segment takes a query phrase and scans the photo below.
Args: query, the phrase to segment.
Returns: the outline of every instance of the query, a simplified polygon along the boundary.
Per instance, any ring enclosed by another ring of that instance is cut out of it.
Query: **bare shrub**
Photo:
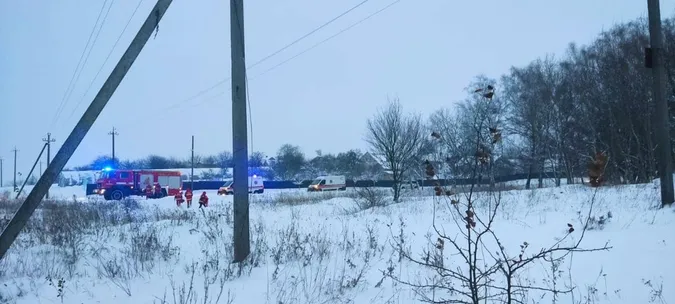
[[[383,189],[379,189],[372,187],[364,187],[355,189],[355,194],[353,198],[354,201],[360,210],[364,210],[376,207],[382,207],[387,205],[388,201],[388,192]]]
[[[296,192],[294,193],[282,192],[278,194],[267,196],[252,196],[252,201],[258,203],[268,205],[280,205],[293,206],[311,204],[318,204],[328,200],[336,198],[349,197],[353,195],[350,191],[328,191],[326,192]]]
[[[156,267],[159,262],[172,262],[180,253],[179,247],[175,246],[173,242],[173,235],[163,236],[161,232],[159,224],[155,223],[145,224],[134,223],[127,227],[129,230],[128,234],[123,232],[120,235],[121,248],[110,247],[105,244],[100,244],[101,247],[95,249],[92,253],[93,257],[98,261],[96,268],[99,278],[106,278],[112,283],[126,293],[127,295],[131,296],[131,281],[136,278],[141,276],[146,273],[151,273]]]
[[[172,235],[163,233],[163,227],[171,224],[180,225],[191,221],[194,216],[178,210],[150,210],[131,198],[120,202],[97,201],[81,202],[69,200],[46,200],[41,203],[1,263],[0,279],[5,279],[10,273],[13,277],[46,278],[72,278],[80,271],[88,272],[83,266],[91,266],[100,278],[105,278],[129,295],[133,279],[153,271],[159,263],[173,262],[175,257],[179,255],[179,249],[174,243]],[[0,205],[0,224],[5,225],[12,213],[22,201],[19,200],[1,200]],[[116,237],[120,244],[101,241]]]
[[[131,226],[131,236],[126,248],[126,254],[131,260],[135,262],[136,269],[139,271],[151,271],[154,267],[154,263],[158,258],[162,261],[168,261],[179,253],[179,248],[173,244],[173,235],[169,234],[167,237],[162,238],[159,232],[159,228],[155,225],[143,225],[139,224]]]
[[[276,296],[275,303],[353,303],[353,294],[365,288],[365,275],[370,268],[371,262],[378,254],[382,254],[384,247],[378,243],[375,229],[369,226],[365,227],[369,234],[364,238],[359,238],[347,223],[343,224],[341,238],[331,241],[323,234],[316,236],[302,231],[296,220],[292,220],[290,225],[278,231],[277,243],[272,249],[272,257],[275,269],[272,275],[272,280],[275,284],[273,292]],[[335,265],[339,265],[335,270]]]
[[[235,300],[233,294],[225,288],[226,283],[251,272],[254,267],[258,267],[267,253],[267,248],[265,242],[265,228],[260,219],[253,224],[251,236],[252,237],[251,252],[245,261],[241,263],[232,263],[233,256],[232,233],[232,208],[228,206],[221,208],[200,209],[194,218],[193,228],[189,230],[191,234],[199,234],[201,237],[199,241],[201,251],[201,255],[187,264],[183,268],[184,275],[179,275],[189,279],[178,281],[171,277],[171,300],[167,300],[167,294],[162,298],[156,298],[161,303],[184,303],[188,304],[197,303],[231,303]],[[200,274],[203,278],[202,283],[194,278]]]
[[[322,261],[330,255],[331,249],[331,242],[325,236],[319,235],[306,234],[301,232],[297,222],[297,218],[294,213],[288,226],[277,231],[276,243],[271,249],[272,259],[276,267],[275,273],[279,269],[279,265],[290,262],[300,261],[305,266],[310,265],[315,260]]]
[[[193,223],[196,219],[197,213],[182,209],[162,209],[155,207],[152,213],[152,217],[154,222],[169,221],[172,226],[181,226],[187,224]]]
[[[556,287],[540,286],[535,282],[520,275],[537,262],[554,261],[557,267],[573,253],[609,250],[608,246],[587,249],[580,247],[587,229],[591,217],[594,198],[579,232],[572,223],[560,228],[563,234],[550,245],[532,252],[527,241],[522,242],[515,254],[503,243],[494,228],[494,222],[500,208],[501,195],[494,190],[482,194],[482,200],[474,193],[475,181],[487,176],[489,180],[494,181],[492,167],[494,146],[501,141],[501,133],[497,127],[498,119],[494,116],[499,108],[498,101],[494,100],[494,86],[489,84],[475,91],[485,98],[469,105],[474,109],[474,116],[471,124],[475,131],[474,138],[469,142],[475,146],[474,161],[471,178],[474,183],[466,194],[460,195],[437,184],[434,188],[435,193],[433,221],[434,235],[428,235],[429,242],[427,248],[423,249],[421,257],[414,257],[404,249],[404,240],[395,238],[399,253],[408,261],[434,271],[437,274],[421,282],[414,282],[400,277],[391,270],[384,273],[393,280],[414,288],[423,301],[433,303],[522,303],[529,302],[528,293],[534,291],[544,294],[549,293],[555,295],[572,292],[572,288],[560,289]],[[457,235],[450,235],[440,230],[437,224],[437,205],[444,203],[450,217],[446,220],[454,224]],[[438,167],[427,160],[425,172],[428,178],[435,179]],[[575,232],[580,235],[576,241],[570,240]],[[442,140],[441,136],[434,132],[436,139]]]
[[[64,303],[64,300],[66,288],[66,281],[64,278],[60,278],[56,279],[49,276],[47,278],[46,276],[47,283],[54,288],[57,294],[56,297],[59,298],[61,303]]]
[[[609,223],[613,216],[611,212],[607,212],[606,214],[600,215],[596,217],[595,215],[590,216],[586,225],[586,229],[591,230],[603,230],[606,224]],[[577,213],[579,217],[580,221],[583,220],[583,215],[580,210],[579,212],[577,212]]]
[[[0,195],[0,202],[7,201],[9,200],[11,195],[11,191],[7,190],[4,190]]]
[[[106,278],[116,286],[126,293],[129,296],[131,296],[131,281],[135,276],[133,267],[127,258],[113,255],[111,258],[99,259],[99,267],[96,269],[100,278],[102,277]]]
[[[652,280],[648,280],[642,279],[642,282],[644,286],[648,287],[649,291],[649,303],[656,303],[663,304],[667,303],[663,295],[663,284],[662,277],[657,284],[653,283]]]
[[[234,302],[234,296],[229,289],[226,295],[224,295],[224,284],[227,280],[225,276],[218,277],[218,272],[212,277],[208,270],[212,267],[205,263],[200,267],[199,262],[194,262],[184,268],[185,273],[189,276],[189,280],[177,284],[172,277],[170,281],[172,292],[172,302],[168,302],[166,292],[162,299],[158,298],[160,304],[195,304],[199,303],[208,304],[215,303],[213,304],[221,303],[230,304]],[[203,295],[201,299],[196,287],[195,276],[200,270],[204,276]],[[219,288],[218,293],[211,299],[210,287],[219,280]],[[226,297],[221,302],[222,296]]]
[[[223,260],[228,261],[233,261],[232,226],[232,208],[226,207],[223,213],[219,209],[201,210],[202,216],[197,220],[195,228],[191,231],[201,232],[202,236],[200,241],[203,257],[202,265],[209,265],[209,269],[214,273],[214,282],[219,276],[223,281],[228,281],[244,274],[250,274],[253,268],[260,266],[262,260],[267,254],[268,250],[265,239],[265,229],[262,220],[260,219],[254,223],[251,235],[251,251],[246,260],[241,263],[222,263]]]

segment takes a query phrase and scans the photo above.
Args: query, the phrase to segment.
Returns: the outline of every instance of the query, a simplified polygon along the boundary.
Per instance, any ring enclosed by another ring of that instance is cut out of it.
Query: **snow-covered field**
[[[370,303],[412,303],[427,298],[437,301],[456,299],[471,303],[471,293],[492,298],[486,303],[503,303],[506,285],[515,299],[533,303],[675,303],[675,291],[662,287],[675,285],[673,256],[675,249],[673,209],[657,209],[659,190],[654,184],[608,187],[597,190],[580,185],[474,194],[476,227],[471,229],[470,239],[483,232],[490,216],[496,214],[482,242],[468,244],[464,219],[467,199],[463,194],[439,198],[412,192],[406,194],[401,203],[363,210],[364,198],[381,199],[381,188],[370,194],[353,190],[334,193],[307,193],[300,189],[270,190],[261,195],[250,195],[251,255],[243,265],[232,264],[232,198],[217,196],[209,190],[210,206],[205,209],[177,207],[171,198],[104,203],[95,197],[84,197],[84,187],[51,188],[51,196],[67,201],[43,204],[0,265],[0,303]],[[572,246],[584,236],[578,249],[556,250],[538,259],[531,258],[546,249]],[[15,207],[0,204],[0,225]],[[440,242],[434,226],[448,237]],[[468,256],[476,267],[471,269],[462,256]],[[583,230],[588,214],[595,219]],[[586,252],[580,249],[602,249],[605,245],[610,249]],[[570,234],[568,223],[575,229]],[[467,281],[478,282],[473,287]],[[507,273],[511,284],[506,284]]]

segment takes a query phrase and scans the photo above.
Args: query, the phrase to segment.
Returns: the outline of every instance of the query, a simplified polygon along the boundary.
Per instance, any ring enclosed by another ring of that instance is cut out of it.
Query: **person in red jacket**
[[[174,198],[178,207],[182,206],[181,205],[184,201],[182,193],[182,191],[178,191],[174,197]]]
[[[152,187],[150,184],[147,184],[144,190],[146,196],[146,200],[147,199],[151,198],[153,194]]]
[[[188,209],[189,208],[191,207],[193,194],[191,189],[189,188],[188,188],[185,193],[185,197]]]
[[[208,207],[208,195],[207,197],[205,190],[201,195],[199,199],[199,208],[206,207]]]

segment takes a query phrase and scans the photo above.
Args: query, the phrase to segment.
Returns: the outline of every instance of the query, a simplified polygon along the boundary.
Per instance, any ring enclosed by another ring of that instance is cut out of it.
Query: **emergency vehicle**
[[[321,191],[342,190],[342,191],[346,190],[346,180],[345,176],[341,175],[342,176],[321,176],[317,178],[310,184],[308,188],[308,192]]]
[[[173,196],[182,190],[181,171],[141,170],[114,170],[106,167],[102,172],[98,180],[96,181],[97,187],[96,194],[103,195],[106,200],[120,200],[131,195],[145,195],[146,188],[151,187],[154,193],[159,193],[159,197]],[[162,191],[155,191],[158,184]]]
[[[254,175],[248,177],[248,193],[254,193],[258,194],[260,193],[264,193],[264,186],[262,177]],[[223,186],[219,188],[217,194],[220,195],[229,195],[234,194],[233,181],[227,181]]]

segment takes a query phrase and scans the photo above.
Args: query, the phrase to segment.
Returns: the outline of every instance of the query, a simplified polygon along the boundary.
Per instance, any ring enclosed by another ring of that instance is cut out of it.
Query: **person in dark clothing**
[[[159,183],[156,183],[154,186],[154,194],[156,198],[161,198],[162,196],[162,188]]]

